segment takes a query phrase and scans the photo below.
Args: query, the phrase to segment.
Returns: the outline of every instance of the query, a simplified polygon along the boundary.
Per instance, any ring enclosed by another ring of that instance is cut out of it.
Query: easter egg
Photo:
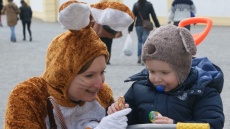
[[[157,115],[158,116],[162,116],[159,112],[155,111],[151,111],[148,116],[151,123],[152,122],[153,123]]]

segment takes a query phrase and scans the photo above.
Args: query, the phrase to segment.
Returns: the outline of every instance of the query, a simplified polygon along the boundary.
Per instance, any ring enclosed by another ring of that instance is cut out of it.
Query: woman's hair
[[[80,74],[86,71],[90,66],[96,57],[94,58],[88,62],[82,67],[78,73],[79,74]]]
[[[28,7],[28,5],[24,0],[20,0],[22,1],[20,3],[26,7]]]
[[[88,62],[82,67],[78,73],[79,74],[80,74],[86,71],[90,66],[95,58],[93,59]]]

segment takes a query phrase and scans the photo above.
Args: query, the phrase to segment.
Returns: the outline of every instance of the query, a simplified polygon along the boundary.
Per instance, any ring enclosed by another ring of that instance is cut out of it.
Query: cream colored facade
[[[197,12],[196,16],[209,17],[213,19],[213,25],[215,25],[230,26],[230,9],[228,6],[230,5],[230,1],[228,0],[193,0],[193,1],[197,8]],[[39,18],[45,21],[50,22],[55,22],[57,21],[58,9],[60,5],[69,0],[25,0],[31,7],[33,11],[33,17]],[[172,1],[173,0],[147,0],[150,1],[153,5],[156,13],[161,24],[166,24],[168,13],[169,12]],[[137,0],[109,0],[111,1],[115,1],[122,2],[128,6],[131,10],[133,5]],[[95,3],[100,1],[102,0],[80,0],[80,1],[88,3]],[[20,0],[14,0],[15,3],[19,6],[20,6]],[[7,0],[3,0],[3,3],[6,4]]]

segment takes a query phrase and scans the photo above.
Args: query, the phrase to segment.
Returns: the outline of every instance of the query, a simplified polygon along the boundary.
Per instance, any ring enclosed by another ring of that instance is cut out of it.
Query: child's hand
[[[120,108],[118,102],[113,103],[112,105],[108,107],[107,114],[109,115],[116,112],[120,110],[123,110],[121,109]],[[127,104],[126,103],[124,107],[126,108],[129,108],[129,105]]]
[[[173,124],[173,119],[167,118],[169,117],[160,116],[156,116],[156,117],[153,123],[158,124]]]

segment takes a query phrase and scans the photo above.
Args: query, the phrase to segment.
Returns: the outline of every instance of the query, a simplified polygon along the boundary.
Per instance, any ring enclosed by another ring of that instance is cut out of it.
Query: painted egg
[[[162,116],[159,112],[155,111],[151,111],[148,116],[149,116],[150,123],[151,121],[153,123],[157,115],[158,116]]]

